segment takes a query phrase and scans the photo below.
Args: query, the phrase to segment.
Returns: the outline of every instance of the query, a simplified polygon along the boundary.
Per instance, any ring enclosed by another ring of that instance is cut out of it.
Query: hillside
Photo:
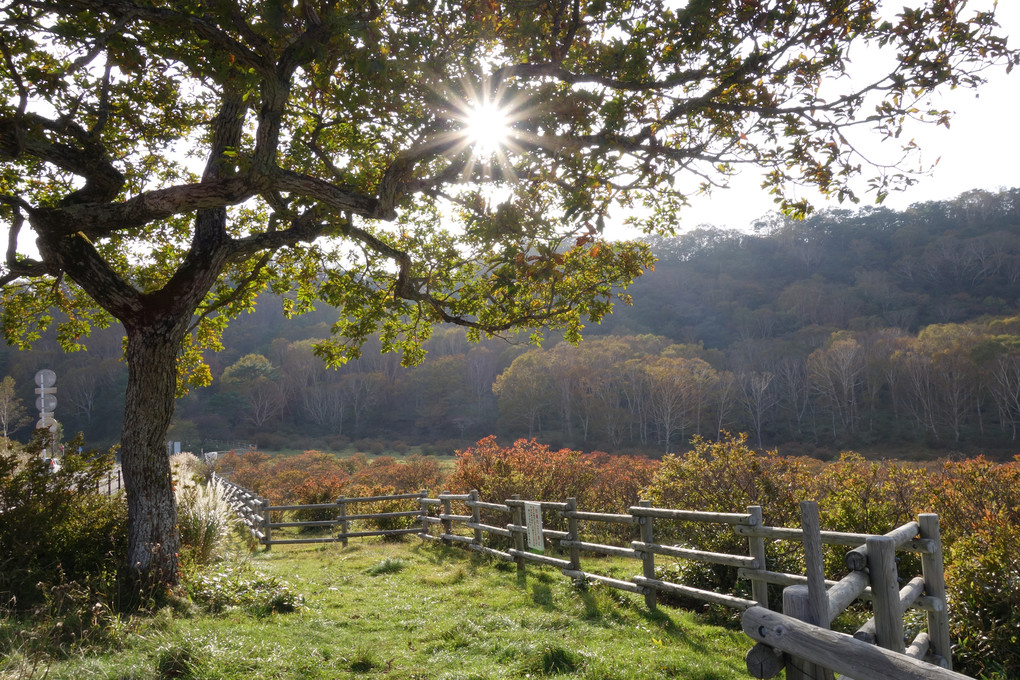
[[[719,429],[748,431],[757,444],[825,456],[842,447],[938,454],[951,450],[1014,451],[1020,416],[1020,324],[1015,320],[1020,296],[1020,188],[992,193],[973,191],[950,201],[919,204],[899,213],[881,208],[825,211],[800,222],[774,216],[762,219],[753,235],[705,227],[671,238],[649,242],[660,262],[630,289],[634,306],[619,305],[604,325],[586,330],[588,340],[577,349],[548,340],[540,351],[521,341],[490,340],[471,345],[459,329],[439,329],[428,344],[429,356],[418,369],[401,368],[398,357],[367,347],[363,358],[337,371],[325,369],[313,353],[314,340],[326,337],[335,318],[327,308],[283,323],[279,301],[268,297],[226,331],[224,351],[208,356],[214,382],[179,401],[171,437],[194,450],[228,448],[251,442],[268,449],[405,449],[446,452],[494,432],[506,436],[536,436],[557,445],[657,453],[684,445],[693,433],[714,438]],[[125,375],[116,328],[89,338],[87,354],[64,355],[45,337],[31,353],[0,349],[0,373],[13,376],[26,403],[34,371],[46,366],[58,372],[58,417],[68,432],[83,430],[90,441],[112,444],[118,436]]]

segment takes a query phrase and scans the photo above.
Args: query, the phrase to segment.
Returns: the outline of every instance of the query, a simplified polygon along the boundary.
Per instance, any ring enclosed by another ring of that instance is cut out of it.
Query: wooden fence
[[[374,536],[392,536],[421,533],[419,518],[422,514],[418,501],[426,496],[426,492],[365,497],[341,497],[332,503],[273,506],[266,500],[214,473],[213,482],[222,486],[225,497],[253,537],[269,550],[273,545],[339,542],[346,545],[350,538]],[[414,510],[361,513],[350,513],[348,507],[371,503],[401,501],[414,500]],[[389,529],[366,529],[352,530],[352,522],[375,523],[399,518],[415,518],[414,527]],[[283,528],[309,528],[330,530],[330,536],[288,537],[282,538],[274,535],[272,531]],[[279,519],[282,513],[298,511],[330,514],[330,519],[298,521],[273,521],[274,512]]]
[[[951,651],[938,517],[927,513],[883,536],[820,530],[816,503],[801,503],[801,528],[765,527],[760,506],[750,506],[741,514],[650,507],[646,500],[622,513],[589,512],[578,509],[575,501],[534,503],[542,513],[565,524],[566,529],[542,529],[542,543],[548,550],[538,553],[526,548],[525,501],[516,496],[499,503],[481,501],[476,490],[466,494],[442,493],[431,499],[425,493],[338,499],[335,503],[299,506],[274,506],[219,477],[233,504],[252,534],[264,545],[341,541],[360,536],[416,534],[424,540],[453,544],[502,560],[514,562],[523,573],[528,563],[554,567],[576,582],[591,582],[643,595],[647,606],[655,608],[660,592],[742,610],[743,630],[758,643],[746,654],[747,669],[754,678],[774,678],[785,666],[787,680],[819,680],[833,678],[833,671],[858,679],[946,679],[967,677],[951,671]],[[656,558],[665,557],[736,568],[738,577],[750,582],[750,599],[739,594],[712,591],[666,580],[656,573]],[[716,525],[748,540],[746,553],[727,554],[655,541],[665,521]],[[805,574],[790,574],[767,569],[766,541],[787,541],[804,545]],[[640,561],[641,573],[626,580],[602,574],[582,563],[582,554],[608,555]],[[830,630],[831,622],[857,600],[871,601],[874,616],[852,636]],[[634,539],[627,546],[585,541],[580,528],[601,524],[633,526]],[[844,561],[848,574],[840,580],[825,580],[822,545],[848,546]],[[398,512],[350,514],[347,509],[351,504],[416,499],[418,509]],[[417,516],[417,528],[349,531],[351,521]],[[270,522],[271,513],[308,509],[336,511],[332,519],[315,522]],[[896,551],[920,554],[923,573],[900,587]],[[272,529],[311,526],[332,529],[329,537],[274,539]],[[905,644],[903,616],[910,608],[924,611],[927,629]],[[770,610],[768,584],[784,585],[781,614]]]

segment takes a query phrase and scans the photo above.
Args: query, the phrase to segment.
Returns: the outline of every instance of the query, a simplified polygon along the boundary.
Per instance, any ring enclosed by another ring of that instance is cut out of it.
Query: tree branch
[[[340,213],[350,213],[369,218],[392,219],[395,215],[385,212],[378,199],[360,193],[350,188],[339,186],[318,178],[288,170],[279,170],[273,178],[272,187],[280,192],[288,192],[317,201]]]
[[[171,30],[187,27],[198,37],[209,41],[232,56],[234,60],[258,71],[265,77],[272,73],[273,55],[260,55],[242,43],[232,38],[206,17],[176,11],[137,4],[128,0],[61,0],[57,2],[42,0],[24,0],[27,5],[58,14],[67,14],[70,9],[124,19],[140,19]],[[252,32],[245,22],[240,22],[236,27],[248,39],[257,41],[259,47],[266,48],[269,44]]]
[[[513,77],[524,78],[552,78],[568,84],[594,84],[620,91],[641,92],[670,89],[677,86],[699,81],[711,75],[712,71],[704,68],[691,71],[684,71],[658,81],[637,82],[618,79],[591,73],[574,73],[556,63],[546,62],[522,63],[500,68],[493,72],[492,78],[497,87],[506,79]]]
[[[188,329],[189,333],[193,332],[200,324],[204,320],[217,311],[241,299],[242,295],[247,292],[252,284],[257,280],[259,275],[271,260],[273,251],[266,251],[253,266],[251,272],[237,283],[229,295],[213,304],[198,308],[196,317]]]

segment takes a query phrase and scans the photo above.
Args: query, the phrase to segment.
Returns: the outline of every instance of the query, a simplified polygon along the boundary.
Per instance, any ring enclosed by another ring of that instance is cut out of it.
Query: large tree
[[[611,207],[646,204],[649,230],[672,220],[691,178],[706,185],[721,183],[741,164],[767,168],[766,186],[783,199],[790,183],[806,183],[845,198],[861,164],[848,131],[866,125],[892,140],[911,117],[945,118],[918,103],[939,86],[976,86],[988,65],[1016,63],[988,13],[964,14],[966,0],[914,0],[896,16],[881,13],[872,0],[613,0],[485,1],[367,0],[9,0],[0,7],[0,206],[11,235],[0,282],[4,287],[3,327],[9,342],[29,343],[56,317],[60,341],[69,349],[93,326],[123,323],[129,374],[121,449],[130,515],[129,565],[142,577],[161,584],[176,580],[175,508],[163,441],[180,388],[209,379],[200,352],[217,346],[219,331],[266,287],[285,293],[289,314],[322,300],[340,309],[334,341],[318,348],[334,364],[357,354],[362,340],[381,329],[384,349],[403,349],[406,363],[418,361],[431,324],[452,321],[481,335],[521,327],[559,327],[575,338],[585,317],[597,320],[610,309],[616,284],[626,284],[650,263],[645,248],[605,242],[600,231]],[[886,69],[870,78],[846,75],[851,53],[886,53]],[[879,169],[875,187],[881,193],[899,177]],[[783,206],[795,213],[805,206],[788,199]],[[35,250],[18,237],[31,229]],[[488,128],[473,112],[488,109]]]

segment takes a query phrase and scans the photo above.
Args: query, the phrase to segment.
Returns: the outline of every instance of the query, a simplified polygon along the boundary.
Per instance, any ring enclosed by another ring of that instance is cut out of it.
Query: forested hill
[[[658,452],[683,446],[694,433],[713,437],[720,428],[750,432],[755,443],[781,446],[784,452],[826,453],[845,446],[939,452],[952,448],[1016,452],[1020,406],[1020,188],[993,193],[971,191],[951,201],[918,204],[901,213],[881,208],[826,211],[799,222],[770,216],[751,234],[705,227],[673,238],[651,241],[660,262],[631,288],[634,307],[621,306],[577,348],[549,341],[540,349],[497,339],[470,345],[459,329],[440,329],[430,342],[428,360],[418,369],[400,369],[398,357],[366,349],[364,358],[337,371],[326,370],[312,354],[313,340],[327,336],[333,317],[326,309],[284,323],[278,300],[264,298],[253,313],[235,321],[225,336],[226,350],[209,357],[215,383],[180,400],[171,436],[191,448],[220,448],[225,442],[253,441],[266,448],[337,448],[351,440],[370,450],[379,438],[445,450],[493,432],[509,437],[529,435],[584,449]],[[58,372],[57,416],[68,433],[83,429],[91,442],[110,443],[116,440],[125,379],[118,332],[110,329],[88,340],[89,352],[63,356],[52,340],[43,339],[32,353],[0,349],[0,371],[15,378],[19,396],[31,407],[33,372],[46,366]]]
[[[829,329],[859,330],[892,327],[913,331],[930,324],[963,322],[987,315],[1015,315],[1020,294],[1020,188],[993,194],[973,190],[951,201],[918,204],[901,213],[881,208],[831,210],[797,221],[775,215],[760,221],[754,234],[704,227],[671,239],[656,239],[652,241],[659,260],[655,270],[632,286],[635,306],[618,310],[601,330],[608,333],[633,332],[660,334],[680,342],[703,342],[706,347],[724,349],[749,339],[794,338],[800,332],[828,333]]]

